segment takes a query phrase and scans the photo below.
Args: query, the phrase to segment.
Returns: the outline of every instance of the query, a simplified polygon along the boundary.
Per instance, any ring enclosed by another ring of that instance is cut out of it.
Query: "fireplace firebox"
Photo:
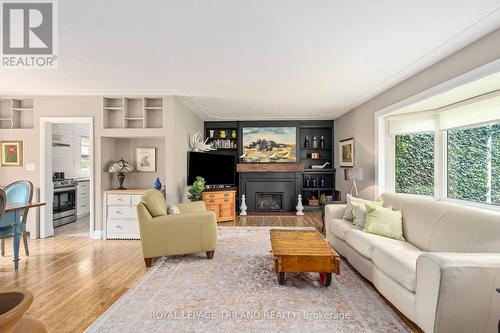
[[[275,211],[280,212],[278,211],[283,211],[283,192],[256,192],[255,195],[256,211]]]

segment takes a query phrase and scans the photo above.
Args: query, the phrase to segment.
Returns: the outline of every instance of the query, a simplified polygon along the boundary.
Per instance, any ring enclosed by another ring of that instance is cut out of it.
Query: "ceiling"
[[[56,70],[0,70],[0,94],[5,95],[54,95],[171,94],[183,96],[180,100],[205,119],[290,119],[335,118],[494,30],[500,27],[500,0],[483,0],[467,1],[445,0],[436,1],[364,0],[343,1],[339,0],[251,0],[247,1],[221,0],[134,1],[130,0],[98,1],[59,0],[59,64]]]

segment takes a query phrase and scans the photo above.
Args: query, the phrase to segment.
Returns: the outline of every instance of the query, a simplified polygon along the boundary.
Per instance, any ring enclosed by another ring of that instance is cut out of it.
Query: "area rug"
[[[220,227],[218,231],[218,246],[213,260],[207,260],[204,254],[189,255],[161,258],[137,284],[114,304],[88,328],[87,332],[297,332],[412,332],[409,328],[364,279],[346,263],[341,262],[341,274],[333,276],[331,287],[320,286],[318,274],[308,273],[287,274],[286,286],[279,286],[273,268],[273,260],[270,252],[269,227]]]

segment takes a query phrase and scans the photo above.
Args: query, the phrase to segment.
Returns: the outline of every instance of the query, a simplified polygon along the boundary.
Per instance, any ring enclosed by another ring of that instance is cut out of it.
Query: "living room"
[[[0,285],[0,332],[235,332],[500,332],[500,1],[494,0],[424,3],[312,1],[272,2],[88,1],[84,2],[47,0],[31,3],[2,0],[0,103]]]

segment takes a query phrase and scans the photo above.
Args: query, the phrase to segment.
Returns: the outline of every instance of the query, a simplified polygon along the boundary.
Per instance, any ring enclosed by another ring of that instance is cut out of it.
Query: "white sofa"
[[[500,287],[500,213],[411,195],[386,193],[381,196],[385,206],[402,211],[404,236],[407,241],[401,241],[366,233],[353,226],[351,221],[342,220],[346,205],[327,205],[325,209],[326,236],[329,242],[360,274],[373,283],[382,295],[386,298],[406,316],[426,332],[497,332],[497,326],[500,319],[500,294],[494,290]]]

